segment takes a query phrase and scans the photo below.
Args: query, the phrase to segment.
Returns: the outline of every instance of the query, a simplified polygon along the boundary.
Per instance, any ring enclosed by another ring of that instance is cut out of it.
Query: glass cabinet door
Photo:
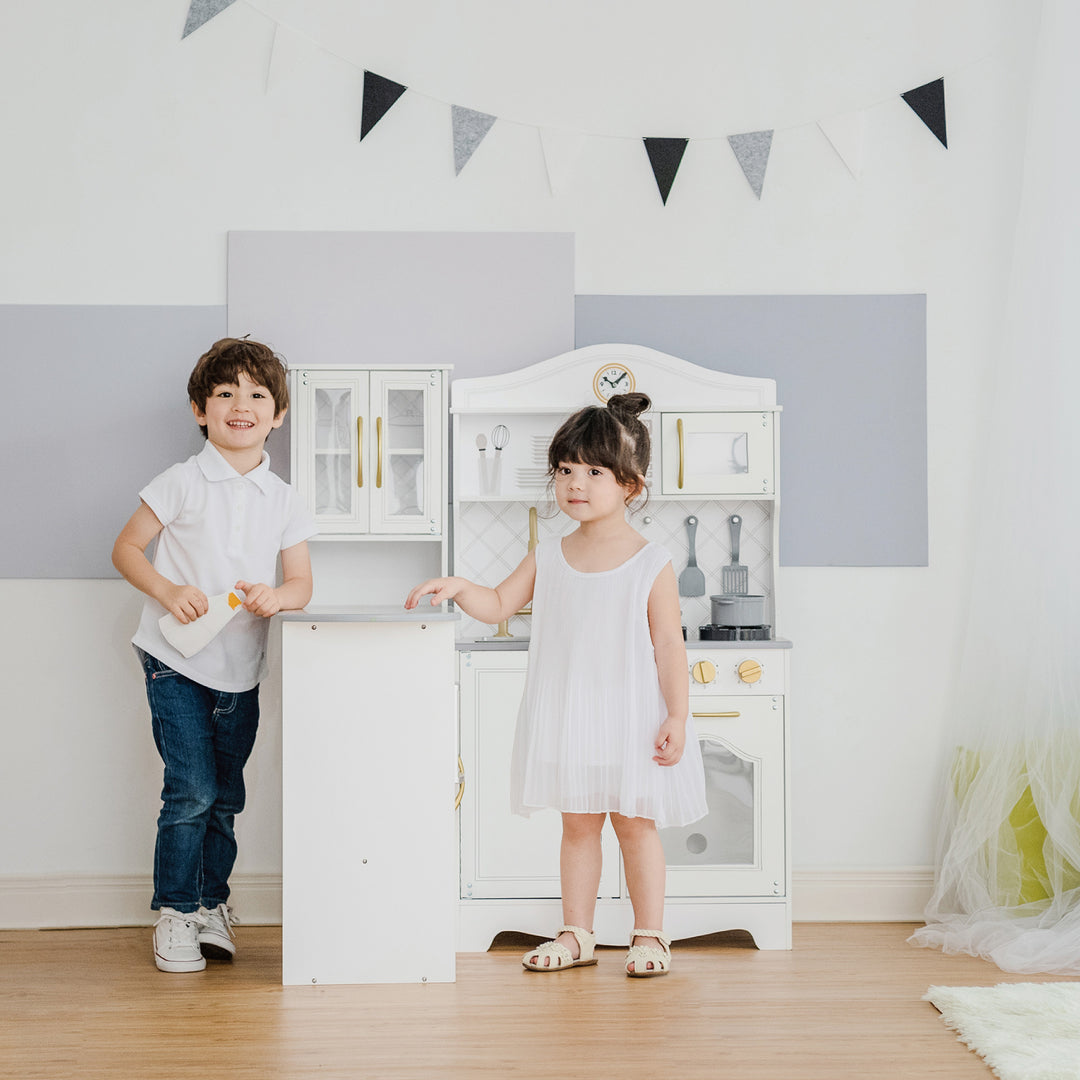
[[[662,492],[666,495],[685,495],[770,494],[774,492],[773,414],[769,412],[733,412],[729,413],[704,413],[662,414],[661,423]]]
[[[372,372],[371,393],[373,420],[374,480],[371,525],[372,532],[435,534],[440,533],[442,510],[435,495],[439,488],[438,457],[432,444],[433,432],[439,430],[432,411],[440,406],[438,373],[410,372],[406,373]]]
[[[318,524],[326,532],[356,531],[367,528],[366,463],[364,459],[365,417],[367,410],[367,375],[360,377],[303,376],[300,384],[304,394],[297,417],[299,454],[296,461],[301,474],[293,478],[305,496]]]
[[[701,703],[694,701],[694,722],[704,764],[708,814],[691,825],[660,830],[668,869],[667,896],[782,895],[785,887],[785,849],[783,705],[781,697],[714,698],[708,708],[697,711]]]

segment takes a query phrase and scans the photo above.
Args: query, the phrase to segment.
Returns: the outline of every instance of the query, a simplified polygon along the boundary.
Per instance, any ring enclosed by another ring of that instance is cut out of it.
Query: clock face
[[[635,389],[635,380],[631,371],[623,364],[613,363],[604,366],[596,372],[593,381],[593,388],[596,396],[604,402],[616,394],[631,392]]]

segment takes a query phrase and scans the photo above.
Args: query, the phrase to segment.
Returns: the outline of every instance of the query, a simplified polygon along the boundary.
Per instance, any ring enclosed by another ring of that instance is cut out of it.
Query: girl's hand
[[[455,597],[468,583],[465,579],[454,577],[446,577],[428,580],[411,590],[404,604],[405,610],[413,610],[419,603],[421,598],[426,595],[431,594],[432,598],[429,604],[436,606]]]
[[[685,745],[685,719],[669,716],[660,727],[655,742],[657,753],[652,759],[662,766],[673,766],[681,759]]]
[[[204,593],[195,586],[170,584],[157,599],[182,625],[191,622],[205,614],[208,609],[208,600]]]
[[[268,618],[278,613],[281,609],[281,602],[275,589],[263,583],[250,583],[243,581],[238,581],[233,588],[241,591],[245,594],[244,609],[257,616]]]

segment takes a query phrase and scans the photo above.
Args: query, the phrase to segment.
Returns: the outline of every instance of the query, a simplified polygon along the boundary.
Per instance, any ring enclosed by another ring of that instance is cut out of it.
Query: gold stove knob
[[[716,678],[716,670],[715,666],[711,661],[705,660],[699,660],[692,665],[691,672],[693,680],[699,684],[705,685],[710,683]]]
[[[756,683],[762,678],[763,670],[761,664],[757,661],[750,658],[739,663],[737,667],[737,673],[739,680],[745,683],[750,684]]]

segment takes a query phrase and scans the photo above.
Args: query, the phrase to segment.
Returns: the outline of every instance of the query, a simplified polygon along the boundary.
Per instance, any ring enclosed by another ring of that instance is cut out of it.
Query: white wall
[[[901,6],[837,0],[737,4],[684,0],[659,8],[642,0],[554,0],[526,6],[487,0],[351,4],[343,0],[241,0],[181,43],[187,0],[93,4],[61,0],[13,7],[0,42],[5,167],[0,178],[0,303],[224,304],[225,236],[228,229],[477,229],[575,232],[578,293],[926,293],[928,297],[930,567],[914,569],[785,569],[780,582],[793,652],[794,862],[804,881],[914,879],[932,862],[936,792],[966,596],[975,446],[985,373],[995,344],[1022,161],[1028,49],[1039,7],[1021,0],[916,0]],[[138,671],[126,644],[139,601],[122,581],[0,581],[4,750],[0,757],[0,874],[35,898],[38,878],[132,881],[132,910],[143,911],[160,781]],[[240,832],[239,878],[266,882],[280,872],[278,701],[271,684]],[[550,194],[536,124],[606,136],[695,135],[665,208],[635,137],[586,139],[579,174],[564,191]],[[452,173],[449,101],[520,121],[499,121],[459,178]],[[361,145],[357,141],[362,66],[423,91],[406,94]],[[752,198],[724,136],[769,127],[777,129],[761,202]],[[866,109],[865,170],[856,182],[815,125],[818,119]],[[951,148],[946,152],[897,95],[944,74]],[[42,400],[8,405],[41,410],[43,438],[64,438],[48,426],[48,395],[63,392],[62,373],[42,372]],[[274,25],[269,12],[308,36],[279,31],[274,84],[265,92]],[[802,917],[850,915],[804,902]]]

